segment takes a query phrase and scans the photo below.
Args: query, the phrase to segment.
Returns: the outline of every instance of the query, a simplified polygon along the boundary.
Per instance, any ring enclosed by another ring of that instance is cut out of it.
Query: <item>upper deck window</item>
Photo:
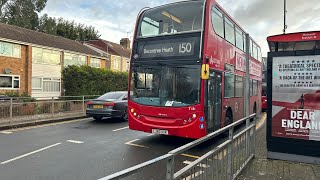
[[[220,10],[215,7],[213,7],[212,10],[212,23],[215,31],[219,36],[224,37],[224,28],[223,15],[220,11]]]
[[[225,18],[225,39],[232,44],[235,45],[235,36],[234,25],[232,21],[227,18]]]
[[[138,37],[159,36],[158,35],[179,33],[184,32],[194,31],[198,31],[202,29],[203,2],[199,1],[191,1],[187,2],[184,2],[171,4],[151,9],[146,11],[141,19],[139,27]]]

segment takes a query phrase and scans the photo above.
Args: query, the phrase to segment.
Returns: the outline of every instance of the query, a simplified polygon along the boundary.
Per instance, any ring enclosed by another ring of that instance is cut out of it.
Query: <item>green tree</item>
[[[43,32],[48,34],[57,35],[57,27],[56,20],[57,19],[53,18],[47,16],[49,15],[45,14],[40,18],[39,22],[38,31]]]
[[[99,32],[95,28],[91,26],[87,26],[83,24],[78,24],[73,21],[69,21],[62,18],[57,19],[50,17],[46,14],[39,18],[38,13],[42,11],[46,7],[47,0],[0,0],[0,20],[1,22],[26,28],[50,34],[55,35],[61,36],[69,39],[81,41],[85,41],[93,39],[96,39],[100,37]]]
[[[3,10],[4,12],[3,8],[4,10],[5,4],[6,4],[8,0],[0,0],[0,17],[2,21]]]
[[[99,33],[94,27],[85,25],[80,23],[78,24],[73,21],[69,21],[62,19],[64,18],[60,18],[56,21],[57,27],[57,35],[70,39],[75,40],[81,41],[85,41],[93,39],[97,39],[100,37]]]
[[[39,20],[38,13],[42,11],[46,5],[47,1],[48,0],[9,0],[11,1],[6,0],[2,0],[0,6],[1,4],[1,18],[2,22],[30,29],[36,30],[38,26],[39,22]]]

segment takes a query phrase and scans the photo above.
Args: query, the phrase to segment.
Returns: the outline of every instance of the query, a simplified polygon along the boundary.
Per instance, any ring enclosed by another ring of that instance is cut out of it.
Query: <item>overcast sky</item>
[[[94,26],[101,33],[101,38],[118,43],[122,37],[127,37],[132,38],[136,17],[139,11],[144,7],[151,7],[177,1],[178,0],[89,0],[74,0],[70,1],[64,0],[48,0],[48,4],[41,14],[47,13],[51,17],[62,17],[69,20],[73,20],[76,22]],[[266,36],[277,34],[281,34],[283,29],[283,0],[217,0],[220,5],[239,23],[241,27],[249,33],[259,44],[262,48],[263,57],[267,55],[268,49],[266,41]],[[287,17],[288,33],[292,32],[303,31],[320,30],[320,5],[319,0],[287,0],[287,8],[288,12]]]

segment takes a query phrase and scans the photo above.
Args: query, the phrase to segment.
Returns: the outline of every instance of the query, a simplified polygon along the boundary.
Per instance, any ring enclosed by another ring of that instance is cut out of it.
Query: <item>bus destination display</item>
[[[192,37],[190,38],[185,38],[174,40],[162,40],[143,42],[139,42],[138,47],[138,55],[140,58],[144,58],[165,57],[172,57],[187,56],[191,56],[198,55],[197,52],[199,52],[199,45],[196,44],[199,43],[198,37]]]

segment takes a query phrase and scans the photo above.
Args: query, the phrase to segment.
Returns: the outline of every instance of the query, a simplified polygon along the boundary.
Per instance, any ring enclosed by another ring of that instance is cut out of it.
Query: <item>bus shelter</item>
[[[267,142],[268,158],[302,162],[309,163],[320,164],[320,72],[320,32],[309,32],[307,33],[297,33],[280,35],[268,37],[268,41],[270,49],[268,55],[267,70],[268,74],[267,79],[267,99],[268,103],[267,118]]]

